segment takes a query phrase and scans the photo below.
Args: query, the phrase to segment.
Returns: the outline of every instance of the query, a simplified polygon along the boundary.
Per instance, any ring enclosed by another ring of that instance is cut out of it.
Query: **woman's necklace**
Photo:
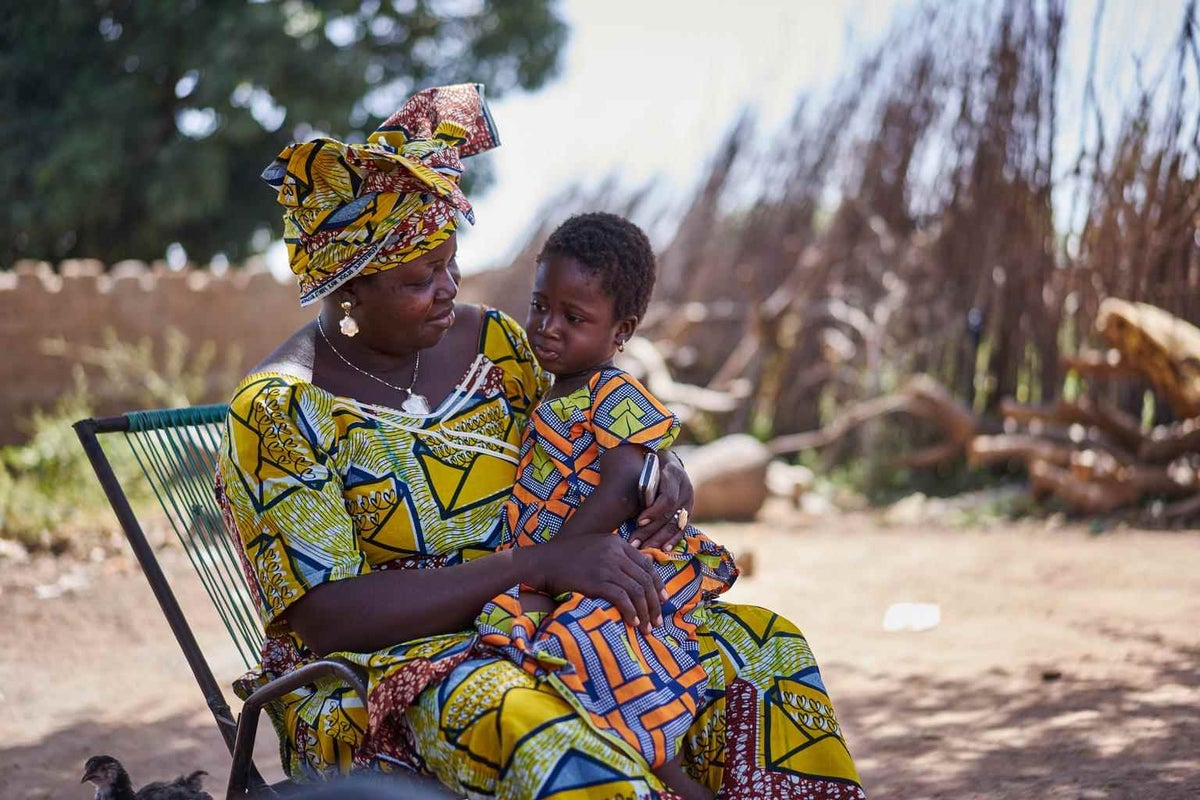
[[[418,376],[420,360],[420,350],[416,351],[412,378],[407,388],[398,386],[387,381],[356,365],[339,352],[325,332],[319,315],[317,321],[317,327],[322,337],[332,352],[344,363],[356,371],[396,391],[404,392],[406,397],[401,405],[401,409],[409,414],[422,415],[429,414],[430,410],[427,400],[424,396],[413,391]]]

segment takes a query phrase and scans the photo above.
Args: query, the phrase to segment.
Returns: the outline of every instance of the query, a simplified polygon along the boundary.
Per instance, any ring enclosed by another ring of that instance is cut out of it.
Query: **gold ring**
[[[688,526],[689,514],[685,508],[680,508],[674,513],[673,518],[679,530],[683,530]]]

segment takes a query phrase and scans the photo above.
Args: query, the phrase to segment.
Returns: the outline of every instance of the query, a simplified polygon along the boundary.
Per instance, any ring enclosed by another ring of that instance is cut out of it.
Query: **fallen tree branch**
[[[905,395],[888,395],[857,404],[839,416],[831,423],[818,430],[778,437],[769,442],[768,446],[774,455],[781,455],[824,447],[838,440],[867,421],[899,411],[910,411],[915,405],[913,398]]]
[[[968,447],[968,460],[971,466],[976,467],[1015,459],[1019,459],[1028,464],[1038,461],[1063,467],[1070,466],[1073,448],[1052,442],[1031,434],[1002,434],[990,436],[975,436]]]
[[[1193,517],[1200,515],[1200,494],[1196,494],[1180,501],[1164,505],[1161,511],[1161,516],[1166,519],[1172,519],[1170,520]]]
[[[906,455],[900,458],[898,463],[902,466],[912,468],[931,468],[947,462],[958,456],[964,448],[956,441],[949,441],[941,444],[931,446]]]
[[[1037,498],[1052,495],[1058,497],[1074,511],[1085,514],[1096,514],[1107,513],[1121,507],[1136,503],[1140,496],[1140,490],[1131,483],[1111,482],[1095,482],[1079,479],[1068,470],[1046,461],[1035,459],[1028,466],[1032,490]]]
[[[839,416],[830,424],[818,430],[778,437],[767,444],[776,456],[827,446],[870,420],[898,412],[902,412],[930,421],[943,429],[948,437],[946,442],[915,452],[900,460],[910,466],[929,467],[952,459],[965,450],[978,429],[978,421],[973,414],[955,401],[941,385],[927,376],[916,376],[898,393],[876,398],[857,404]]]
[[[1200,418],[1192,418],[1172,426],[1158,426],[1142,443],[1137,452],[1140,459],[1146,462],[1159,464],[1168,462],[1188,453],[1200,453]]]
[[[1135,365],[1125,360],[1117,349],[1111,349],[1106,352],[1088,351],[1075,356],[1062,356],[1059,361],[1065,369],[1074,370],[1082,376],[1104,380],[1143,377],[1140,369]]]
[[[1112,438],[1121,446],[1136,453],[1146,438],[1138,423],[1133,417],[1106,403],[1081,398],[1076,401],[1059,401],[1048,407],[1023,405],[1007,399],[1000,402],[1000,410],[1004,416],[1026,424],[1033,421],[1049,422],[1061,424],[1079,424],[1096,428]]]
[[[1200,357],[1200,328],[1161,308],[1140,302],[1132,302],[1108,296],[1101,302],[1096,319],[1096,328],[1108,343],[1121,352],[1122,359],[1135,368],[1181,419],[1200,415],[1200,374],[1188,366]]]
[[[736,409],[746,393],[746,387],[737,383],[728,391],[720,391],[675,381],[660,351],[651,341],[642,337],[633,337],[626,343],[625,358],[636,362],[642,369],[646,388],[667,405],[679,404],[710,413],[728,413]]]

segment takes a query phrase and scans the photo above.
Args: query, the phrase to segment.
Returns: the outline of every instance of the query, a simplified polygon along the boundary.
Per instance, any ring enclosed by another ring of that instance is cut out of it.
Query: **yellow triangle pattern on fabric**
[[[533,473],[536,480],[544,483],[549,476],[554,472],[555,468],[553,459],[547,454],[539,441],[534,444],[532,452],[532,463]]]
[[[430,454],[420,454],[419,458],[429,476],[428,484],[433,498],[444,514],[453,514],[495,496],[498,486],[503,486],[504,479],[503,474],[506,466],[511,477],[511,466],[494,459],[478,462],[465,468],[459,468],[445,463]],[[502,493],[507,495],[509,489],[502,489]]]
[[[585,386],[569,395],[549,401],[549,407],[564,423],[569,421],[573,413],[577,411],[586,411],[591,401],[587,387]]]
[[[841,736],[841,730],[827,696],[818,690],[798,681],[782,679],[777,683],[778,695],[766,703],[764,709],[770,734],[766,743],[766,763],[770,767],[855,781],[859,779]],[[807,740],[812,743],[797,749],[797,744]]]
[[[429,477],[428,485],[434,498],[442,509],[448,509],[467,474],[466,470],[448,464],[428,454],[420,454],[420,459]]]
[[[628,437],[644,429],[645,425],[640,422],[645,413],[632,398],[625,398],[612,410],[613,422],[611,429],[614,433],[623,437]]]

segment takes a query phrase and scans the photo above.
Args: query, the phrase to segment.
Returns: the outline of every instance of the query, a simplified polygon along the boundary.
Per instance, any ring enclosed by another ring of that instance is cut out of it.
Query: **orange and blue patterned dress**
[[[549,386],[519,325],[501,312],[487,311],[479,336],[477,357],[454,391],[426,415],[414,415],[333,395],[297,376],[273,372],[250,375],[235,390],[218,464],[218,494],[268,635],[259,669],[237,684],[240,694],[315,658],[286,622],[282,612],[316,586],[382,569],[434,569],[493,552],[502,541],[502,513],[514,487],[522,429]],[[280,737],[284,768],[296,780],[315,780],[356,770],[413,770],[432,775],[465,797],[510,800],[667,800],[673,796],[651,772],[646,760],[601,731],[546,678],[531,674],[494,651],[474,629],[402,642],[374,653],[338,653],[362,667],[368,677],[369,707],[364,708],[350,688],[328,679],[299,688],[268,709]],[[815,661],[800,630],[766,609],[711,601],[696,629],[696,657],[707,678],[697,711],[681,742],[684,767],[723,798],[857,798],[863,795]]]
[[[546,678],[586,714],[598,731],[612,735],[656,768],[673,759],[704,698],[708,676],[699,662],[698,629],[705,619],[705,603],[729,588],[738,574],[731,555],[690,525],[674,550],[648,549],[667,594],[663,604],[663,623],[648,635],[626,623],[612,603],[574,593],[565,595],[550,615],[525,612],[520,601],[529,588],[515,587],[486,605],[476,624],[484,640],[531,674]],[[554,537],[601,482],[600,458],[612,448],[630,444],[654,451],[666,450],[678,435],[679,420],[636,380],[618,368],[599,369],[586,384],[567,395],[545,401],[535,408],[523,436],[516,485],[504,511],[504,547],[540,545]],[[614,533],[629,541],[638,531],[635,517],[624,522]]]

